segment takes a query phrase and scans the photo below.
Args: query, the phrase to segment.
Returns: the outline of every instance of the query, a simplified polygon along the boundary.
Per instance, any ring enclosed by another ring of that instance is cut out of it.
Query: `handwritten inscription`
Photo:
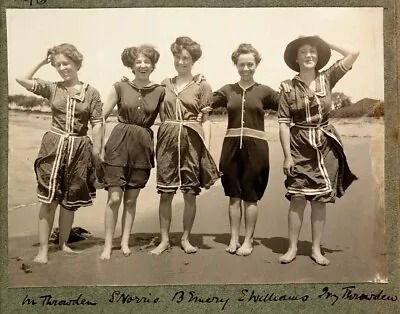
[[[368,301],[397,301],[398,297],[394,296],[385,295],[382,289],[377,293],[367,293],[353,292],[357,288],[354,286],[346,286],[348,287],[343,287],[341,293],[335,293],[329,290],[329,287],[324,287],[322,293],[317,297],[321,299],[332,300],[331,306],[333,305],[339,300],[345,300]]]
[[[35,4],[42,5],[48,2],[46,1],[48,0],[22,0],[25,2],[29,3],[30,6],[33,6]]]
[[[226,306],[230,299],[216,296],[202,296],[198,295],[195,291],[191,291],[187,292],[182,290],[175,293],[171,301],[176,303],[179,304],[182,302],[194,303],[199,304],[220,304],[222,305],[221,310],[224,310]]]
[[[242,295],[238,300],[240,302],[251,302],[258,303],[256,302],[286,301],[301,301],[305,302],[309,300],[309,295],[306,294],[301,296],[297,295],[288,295],[286,294],[278,295],[273,292],[271,293],[266,293],[262,294],[256,293],[253,289],[250,294],[248,289],[244,289],[240,291]]]
[[[314,295],[302,294],[278,293],[274,291],[259,291],[251,289],[243,289],[231,295],[205,294],[201,294],[193,290],[180,290],[175,292],[165,299],[152,295],[151,293],[138,295],[125,292],[118,290],[114,290],[107,299],[101,300],[107,302],[133,306],[143,304],[154,305],[163,301],[178,305],[189,304],[200,307],[207,306],[216,306],[222,311],[226,310],[227,306],[232,303],[234,306],[245,303],[250,304],[264,304],[294,302],[298,302],[302,303],[319,301],[320,302],[327,302],[333,306],[339,301],[346,302],[351,301],[355,302],[376,301],[385,301],[394,302],[398,301],[398,296],[385,294],[382,289],[377,288],[377,291],[371,292],[362,292],[355,286],[344,286],[335,292],[332,287],[325,286],[322,290]],[[99,303],[80,294],[75,298],[59,298],[49,294],[44,295],[37,297],[33,297],[26,294],[20,305],[27,307],[36,306],[54,307],[61,306],[94,306]]]
[[[38,305],[45,306],[93,306],[97,305],[97,301],[95,301],[84,298],[82,294],[81,294],[76,298],[70,299],[66,299],[62,298],[58,299],[54,298],[52,295],[48,294],[49,295],[44,295],[37,298],[37,299],[30,297],[27,294],[22,302],[22,305],[28,306],[29,305],[34,306]]]
[[[120,303],[124,304],[135,303],[154,303],[152,304],[158,303],[160,299],[157,297],[152,297],[150,292],[149,296],[142,296],[132,295],[124,293],[122,293],[118,290],[112,293],[111,296],[108,301],[110,303]]]

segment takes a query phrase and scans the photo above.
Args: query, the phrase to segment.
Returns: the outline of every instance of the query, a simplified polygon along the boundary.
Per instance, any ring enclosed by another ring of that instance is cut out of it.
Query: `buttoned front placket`
[[[142,91],[139,87],[138,92],[139,93],[138,100],[141,101],[142,99]],[[138,107],[139,111],[141,109],[141,105],[139,105]]]
[[[253,83],[253,84],[246,88],[242,87],[239,83],[239,85],[242,89],[242,93],[241,110],[241,116],[240,139],[240,143],[239,148],[241,149],[243,145],[243,130],[245,126],[245,106],[246,98],[245,100],[246,91],[254,85],[256,83]]]

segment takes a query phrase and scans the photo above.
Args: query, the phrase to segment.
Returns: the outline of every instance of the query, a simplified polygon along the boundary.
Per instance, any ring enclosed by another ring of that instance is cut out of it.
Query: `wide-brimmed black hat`
[[[284,59],[287,65],[294,71],[299,72],[300,70],[299,65],[296,61],[298,52],[298,50],[301,46],[305,44],[309,44],[316,47],[318,52],[318,61],[316,66],[316,70],[323,68],[328,62],[330,58],[331,54],[331,50],[327,43],[317,36],[303,36],[305,37],[300,37],[294,40],[288,44],[285,50],[284,55]]]

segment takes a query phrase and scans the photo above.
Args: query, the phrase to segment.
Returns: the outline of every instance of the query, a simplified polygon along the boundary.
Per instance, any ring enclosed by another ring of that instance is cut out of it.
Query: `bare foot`
[[[62,247],[62,252],[66,253],[75,254],[79,254],[80,252],[72,250],[70,247],[65,244]]]
[[[123,254],[125,257],[129,257],[131,254],[131,250],[130,250],[128,245],[125,245],[121,244],[121,250]]]
[[[318,264],[322,266],[328,266],[330,263],[330,261],[322,255],[319,249],[312,249],[311,259]]]
[[[103,260],[109,260],[111,256],[111,248],[106,247],[105,246],[101,255],[100,254],[100,259]]]
[[[228,247],[226,248],[226,252],[230,253],[231,254],[235,254],[237,250],[240,246],[240,244],[238,242],[234,241],[231,240]]]
[[[241,256],[247,256],[251,254],[253,250],[253,247],[251,243],[246,243],[244,242],[241,247],[237,249],[236,254],[236,255]]]
[[[296,257],[297,252],[297,248],[289,248],[287,252],[282,256],[279,258],[279,262],[283,264],[287,264],[292,262]]]
[[[159,255],[163,253],[165,251],[169,249],[170,247],[169,241],[167,242],[162,242],[154,249],[149,252],[149,254],[155,255]]]
[[[197,251],[197,247],[193,247],[188,240],[181,240],[181,246],[185,253],[188,254],[196,253]]]
[[[48,263],[48,251],[45,249],[40,249],[38,253],[34,259],[33,261],[37,263],[45,264]]]

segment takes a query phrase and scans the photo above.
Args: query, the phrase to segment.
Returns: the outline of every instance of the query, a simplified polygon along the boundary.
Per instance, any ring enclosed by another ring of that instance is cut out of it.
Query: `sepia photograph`
[[[388,283],[384,174],[385,147],[384,14],[382,7],[179,8],[35,9],[7,9],[8,113],[8,287],[129,286],[323,283]]]

